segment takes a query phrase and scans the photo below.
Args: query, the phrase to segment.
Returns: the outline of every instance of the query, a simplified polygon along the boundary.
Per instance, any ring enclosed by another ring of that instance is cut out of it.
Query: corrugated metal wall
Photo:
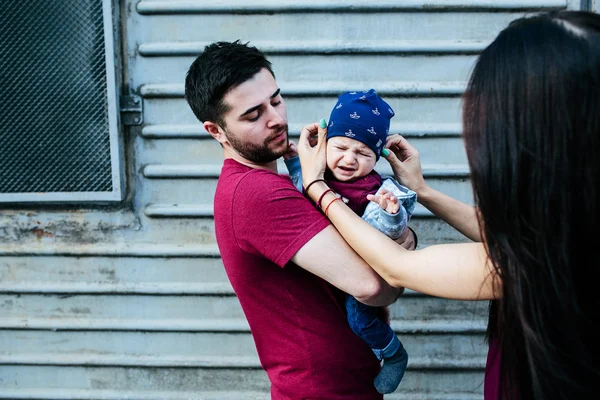
[[[433,186],[464,201],[471,202],[466,161],[460,134],[460,96],[477,53],[510,21],[523,14],[551,8],[580,8],[580,1],[551,0],[547,1],[343,1],[127,1],[120,3],[123,77],[127,91],[143,95],[144,126],[123,129],[129,169],[128,200],[123,207],[84,209],[4,209],[0,218],[0,399],[268,399],[268,380],[259,365],[246,321],[225,276],[214,239],[211,203],[223,156],[218,143],[205,134],[183,99],[183,80],[188,67],[207,42],[242,39],[265,50],[272,61],[287,107],[292,135],[297,136],[301,126],[327,116],[340,91],[375,87],[396,111],[391,130],[405,135],[420,149],[426,175]],[[442,300],[410,292],[392,306],[393,325],[411,354],[409,369],[398,392],[387,399],[481,399],[486,347],[483,341],[487,310],[486,303]],[[464,239],[420,207],[412,223],[424,245]],[[390,171],[383,160],[378,170]]]

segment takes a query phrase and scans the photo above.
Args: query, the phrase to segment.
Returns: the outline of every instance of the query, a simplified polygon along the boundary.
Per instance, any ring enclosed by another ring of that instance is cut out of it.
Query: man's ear
[[[223,131],[217,123],[210,121],[205,121],[203,124],[205,130],[214,138],[220,143],[222,144],[228,141]]]

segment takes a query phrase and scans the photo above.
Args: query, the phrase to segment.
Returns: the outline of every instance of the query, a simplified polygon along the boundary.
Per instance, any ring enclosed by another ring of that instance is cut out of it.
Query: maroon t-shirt
[[[364,342],[354,335],[347,323],[343,303],[345,294],[323,280],[292,263],[291,257],[319,232],[329,225],[328,220],[294,187],[289,178],[264,170],[250,168],[227,158],[221,172],[214,201],[216,235],[224,266],[250,326],[262,367],[266,370],[272,385],[271,394],[273,400],[309,399],[380,400],[384,397],[375,391],[373,381],[379,370],[379,362]]]

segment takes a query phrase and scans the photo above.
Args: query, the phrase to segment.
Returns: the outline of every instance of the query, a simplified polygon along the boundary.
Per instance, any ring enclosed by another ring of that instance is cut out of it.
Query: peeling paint
[[[117,281],[116,272],[114,268],[100,268],[99,271],[100,275],[101,273],[105,279],[111,281]]]
[[[32,229],[32,232],[36,237],[39,240],[45,237],[46,238],[53,238],[54,236],[54,234],[52,233],[39,228],[36,228]]]
[[[0,217],[0,236],[6,244],[16,242],[22,245],[28,241],[38,241],[43,240],[53,242],[57,241],[81,244],[88,244],[118,240],[122,240],[123,234],[132,233],[141,229],[140,219],[131,210],[125,210],[108,212],[88,211],[35,213],[7,210]]]
[[[69,310],[72,312],[76,314],[91,314],[91,312],[90,308],[86,307],[73,307]]]

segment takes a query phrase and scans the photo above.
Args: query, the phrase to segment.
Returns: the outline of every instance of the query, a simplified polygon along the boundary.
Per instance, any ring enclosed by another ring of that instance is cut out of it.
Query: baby
[[[408,232],[407,224],[410,219],[416,203],[416,193],[398,183],[391,177],[382,177],[374,169],[384,147],[394,112],[391,107],[371,88],[368,92],[347,92],[340,95],[330,115],[327,136],[327,169],[325,177],[330,188],[342,196],[342,200],[356,213],[373,226],[394,240],[404,237]],[[402,379],[407,366],[408,356],[402,344],[386,321],[379,318],[380,313],[378,308],[365,305],[348,295],[346,301],[347,318],[352,331],[369,345],[379,360],[383,360],[383,366],[374,383],[378,392],[384,394],[394,392]],[[295,144],[290,141],[290,148],[284,157],[292,182],[302,192],[301,170]],[[377,193],[376,201],[371,201],[366,197]]]

